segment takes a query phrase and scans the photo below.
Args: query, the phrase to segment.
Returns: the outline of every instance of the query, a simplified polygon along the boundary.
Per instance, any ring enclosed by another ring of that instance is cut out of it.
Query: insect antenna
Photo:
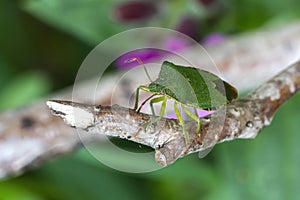
[[[141,65],[142,65],[145,71],[147,76],[151,83],[152,82],[153,82],[147,70],[145,65],[140,58],[136,57],[132,57],[134,58],[131,58],[125,61],[127,63],[131,62],[136,61]]]

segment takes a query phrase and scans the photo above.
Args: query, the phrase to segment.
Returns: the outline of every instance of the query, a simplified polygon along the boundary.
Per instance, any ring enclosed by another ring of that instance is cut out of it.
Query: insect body
[[[174,100],[174,110],[183,129],[186,142],[188,142],[188,135],[186,131],[184,122],[178,107],[179,105],[185,113],[198,123],[197,129],[197,133],[200,133],[201,122],[197,114],[191,111],[186,107],[192,107],[194,110],[198,108],[208,110],[218,108],[228,103],[237,98],[237,90],[232,86],[215,75],[209,72],[196,68],[176,65],[168,61],[164,61],[161,68],[158,78],[147,86],[143,85],[138,87],[136,91],[136,99],[134,108],[138,113],[145,103],[150,100],[150,105],[153,116],[155,114],[153,104],[160,102],[162,102],[159,117],[144,124],[145,127],[160,120],[163,116],[165,112],[167,100],[171,99]],[[140,89],[153,94],[143,102],[138,109],[139,95]],[[135,57],[133,60],[137,60],[141,64],[143,63]],[[148,72],[146,70],[148,78],[150,79]]]

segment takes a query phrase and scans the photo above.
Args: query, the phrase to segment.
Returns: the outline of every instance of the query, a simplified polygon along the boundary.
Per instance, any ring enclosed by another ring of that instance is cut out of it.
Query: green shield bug
[[[160,120],[164,116],[167,100],[174,100],[174,110],[179,121],[182,127],[186,143],[188,142],[188,134],[187,134],[183,118],[178,107],[179,105],[186,114],[198,123],[197,130],[197,134],[200,134],[201,123],[197,114],[191,111],[186,107],[192,107],[196,112],[196,109],[212,110],[220,107],[228,103],[237,98],[238,94],[236,89],[228,83],[217,76],[207,71],[192,67],[182,66],[176,65],[168,61],[164,61],[161,67],[158,77],[155,81],[152,81],[146,68],[142,61],[138,58],[133,58],[126,61],[127,62],[136,61],[143,66],[148,77],[151,82],[148,86],[144,85],[139,86],[136,90],[136,96],[134,108],[139,113],[145,103],[150,100],[150,107],[153,115],[155,115],[153,104],[160,102],[162,102],[159,117],[144,124],[143,126],[145,127]],[[153,94],[138,106],[139,102],[139,94],[140,90],[152,93]]]

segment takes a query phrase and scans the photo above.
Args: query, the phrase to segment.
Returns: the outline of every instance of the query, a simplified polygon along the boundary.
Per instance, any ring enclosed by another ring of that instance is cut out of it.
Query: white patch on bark
[[[264,86],[260,88],[256,91],[257,95],[256,97],[259,99],[264,99],[269,97],[272,101],[276,100],[280,98],[280,92],[278,88],[277,88],[275,84],[265,84]]]
[[[70,105],[67,105],[51,101],[47,101],[47,105],[53,110],[55,115],[62,117],[65,122],[69,125],[74,127],[79,128],[85,129],[90,126],[94,124],[94,114],[87,110],[83,109],[79,107],[75,107]]]
[[[237,118],[240,116],[240,112],[236,109],[229,109],[229,112]]]

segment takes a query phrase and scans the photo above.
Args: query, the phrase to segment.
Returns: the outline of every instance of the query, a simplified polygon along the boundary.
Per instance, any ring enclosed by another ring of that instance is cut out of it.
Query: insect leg
[[[201,123],[200,119],[197,115],[193,113],[183,105],[181,105],[184,112],[193,119],[198,122],[197,127],[197,134],[200,134]]]
[[[193,107],[195,115],[198,117],[199,117],[197,110],[195,107]]]
[[[141,89],[148,92],[149,90],[150,89],[146,86],[139,86],[136,90],[136,97],[135,101],[134,110],[137,110],[138,106],[139,97],[139,93],[140,89]]]
[[[136,96],[135,101],[134,110],[136,110],[138,106],[139,95],[139,91],[141,87],[140,85],[136,90]]]
[[[150,103],[151,110],[153,115],[155,115],[155,113],[153,105],[155,103],[157,103],[165,100],[165,97],[163,96],[159,97],[158,97],[151,100]],[[162,115],[163,117],[164,112]]]
[[[146,124],[143,124],[144,127],[148,126],[160,120],[164,115],[166,107],[167,98],[164,96],[159,97],[155,98],[150,101],[150,105],[153,115],[155,115],[153,105],[155,103],[162,102],[161,109],[160,108],[160,113],[159,117],[158,117],[155,119],[145,123]]]
[[[177,105],[178,105],[176,101],[174,103],[174,109],[177,117],[182,127],[185,139],[186,144],[188,143],[189,139],[189,137],[186,131],[185,125],[181,114],[179,110]]]
[[[166,107],[167,98],[165,97],[162,103],[162,105],[160,111],[160,117],[161,119],[164,115]]]

